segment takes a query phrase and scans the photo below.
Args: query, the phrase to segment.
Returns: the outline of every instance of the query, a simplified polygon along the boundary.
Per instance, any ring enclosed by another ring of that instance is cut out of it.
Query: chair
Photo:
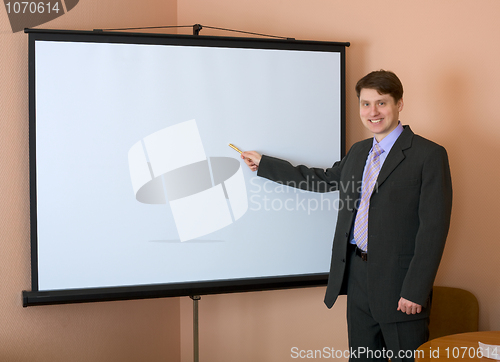
[[[433,339],[444,336],[454,334],[478,331],[479,313],[479,308],[477,298],[470,292],[462,289],[449,287],[438,286],[434,286],[431,306],[429,330],[430,335],[428,339]]]

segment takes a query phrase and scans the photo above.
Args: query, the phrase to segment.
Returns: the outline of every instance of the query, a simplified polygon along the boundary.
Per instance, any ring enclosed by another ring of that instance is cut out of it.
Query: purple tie
[[[381,167],[380,164],[380,155],[385,151],[376,143],[373,147],[369,157],[369,160],[363,176],[361,199],[354,225],[354,239],[358,248],[364,251],[367,251],[367,244],[368,240],[367,236],[368,232],[368,215],[370,200]]]

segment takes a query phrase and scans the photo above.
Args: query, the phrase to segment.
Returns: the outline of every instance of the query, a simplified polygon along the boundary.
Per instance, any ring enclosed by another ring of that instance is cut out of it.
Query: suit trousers
[[[389,358],[393,361],[414,361],[414,352],[419,346],[427,341],[429,336],[428,325],[428,318],[424,318],[405,322],[385,323],[375,320],[371,314],[367,289],[367,264],[370,260],[368,252],[368,261],[364,261],[355,254],[355,246],[351,245],[348,249],[348,260],[347,313],[348,334],[350,351],[350,361],[385,361]],[[397,300],[393,308],[397,309]]]

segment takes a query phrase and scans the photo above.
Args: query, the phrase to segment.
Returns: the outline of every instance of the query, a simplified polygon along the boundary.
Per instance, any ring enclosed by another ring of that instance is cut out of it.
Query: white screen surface
[[[243,150],[253,149],[265,154],[285,158],[293,163],[327,168],[341,157],[341,58],[338,52],[99,43],[84,42],[36,41],[35,48],[37,241],[38,291],[192,282],[310,274],[328,272],[336,219],[337,193],[317,194],[288,188],[257,177],[227,144],[232,143]],[[140,191],[145,184],[154,186],[154,191]],[[219,177],[218,163],[223,171]]]

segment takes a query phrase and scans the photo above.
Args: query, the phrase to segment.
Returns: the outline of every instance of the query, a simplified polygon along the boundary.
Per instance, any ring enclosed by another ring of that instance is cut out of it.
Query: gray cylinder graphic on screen
[[[129,167],[133,189],[137,201],[148,204],[164,204],[169,203],[181,242],[200,237],[221,229],[242,217],[248,209],[248,201],[244,178],[239,160],[228,157],[206,157],[195,119],[189,120],[163,129],[147,136],[133,145],[128,152]]]

